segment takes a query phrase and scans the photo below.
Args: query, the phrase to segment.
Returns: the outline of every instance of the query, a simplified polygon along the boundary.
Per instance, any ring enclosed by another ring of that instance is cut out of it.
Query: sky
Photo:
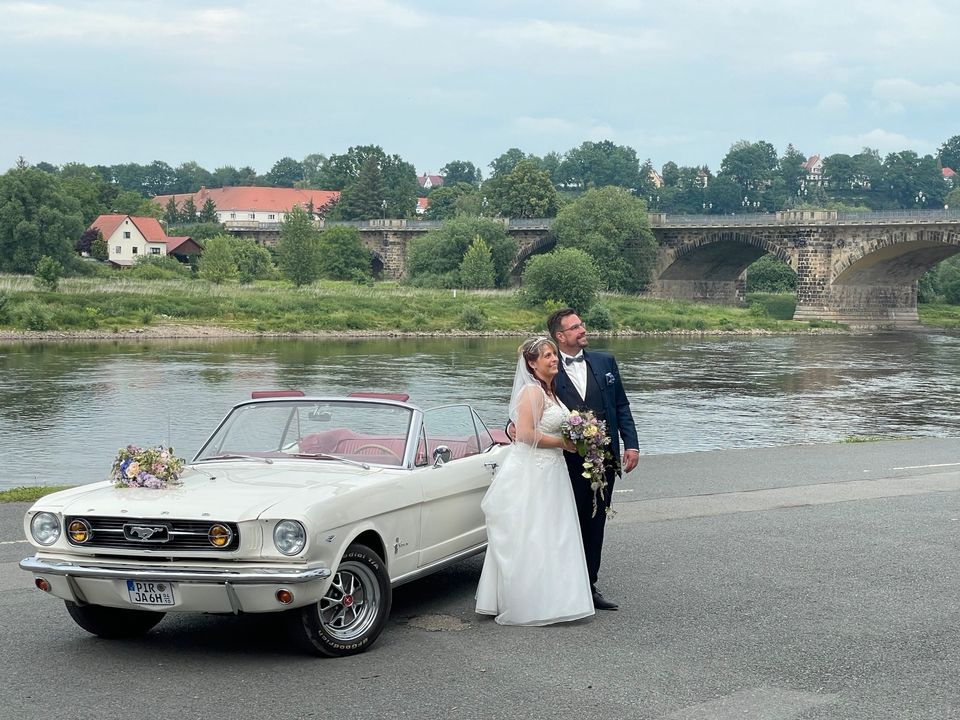
[[[195,161],[210,171],[227,164],[266,173],[279,158],[344,153],[351,146],[373,144],[412,163],[419,173],[436,173],[450,160],[472,161],[487,177],[491,161],[512,147],[541,156],[604,140],[631,147],[654,164],[708,165],[715,173],[733,142],[769,141],[782,155],[789,142],[804,155],[855,154],[866,146],[885,154],[906,150],[930,155],[960,130],[955,41],[960,25],[960,4],[949,0],[607,0],[500,1],[412,0],[36,0],[29,2],[0,1],[0,173],[23,157],[29,162],[105,164]]]

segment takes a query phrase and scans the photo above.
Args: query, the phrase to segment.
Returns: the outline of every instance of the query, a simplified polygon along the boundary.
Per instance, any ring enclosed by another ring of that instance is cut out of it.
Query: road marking
[[[15,541],[0,541],[0,545],[26,544],[29,542],[25,540],[17,540]]]
[[[949,467],[960,466],[960,463],[942,463],[940,464],[934,464],[911,466],[894,467],[893,470],[904,470],[919,469],[930,468]]]
[[[692,496],[637,500],[621,503],[617,509],[618,518],[643,522],[671,520],[822,505],[854,501],[960,491],[960,473],[946,472],[908,477],[897,477],[829,483]]]

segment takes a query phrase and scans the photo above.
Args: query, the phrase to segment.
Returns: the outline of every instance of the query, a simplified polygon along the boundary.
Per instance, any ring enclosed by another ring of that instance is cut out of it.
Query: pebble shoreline
[[[162,324],[124,330],[117,332],[98,330],[54,331],[26,331],[0,330],[0,342],[45,342],[91,340],[118,340],[129,341],[163,339],[231,339],[254,338],[299,339],[329,338],[334,339],[379,338],[443,338],[466,337],[525,337],[535,331],[505,331],[501,330],[481,331],[450,330],[446,331],[394,331],[372,330],[278,332],[247,331],[218,326]],[[591,335],[598,337],[667,336],[768,336],[794,334],[851,334],[851,330],[831,328],[815,328],[801,331],[774,331],[762,329],[722,330],[616,331],[591,330]]]

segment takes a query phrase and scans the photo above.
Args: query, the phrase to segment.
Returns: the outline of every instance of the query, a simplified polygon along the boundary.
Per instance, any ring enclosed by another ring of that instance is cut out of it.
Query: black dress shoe
[[[595,609],[606,610],[618,610],[618,604],[604,598],[602,594],[598,591],[594,590],[592,596]]]

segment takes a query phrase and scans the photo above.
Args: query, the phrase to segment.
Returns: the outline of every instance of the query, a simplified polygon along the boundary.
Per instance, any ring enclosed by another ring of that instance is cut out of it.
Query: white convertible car
[[[422,410],[400,395],[360,393],[346,397],[308,397],[297,391],[265,391],[234,407],[184,470],[179,484],[159,489],[116,487],[109,481],[79,486],[38,499],[25,515],[25,534],[37,551],[19,566],[34,575],[36,587],[64,600],[69,614],[84,630],[109,639],[145,634],[169,612],[238,613],[285,612],[295,639],[320,656],[341,656],[366,651],[382,631],[390,613],[392,588],[484,550],[487,542],[480,502],[510,442],[502,431],[489,429],[471,407],[457,404]]]

